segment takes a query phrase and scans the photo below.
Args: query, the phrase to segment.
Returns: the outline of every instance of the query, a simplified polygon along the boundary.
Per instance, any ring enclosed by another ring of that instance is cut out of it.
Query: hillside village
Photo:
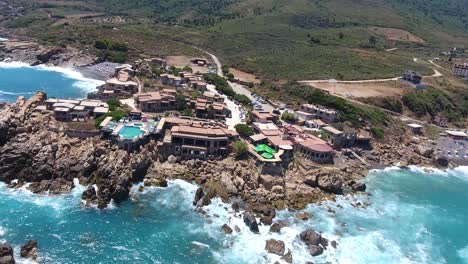
[[[135,152],[150,141],[157,141],[163,159],[174,158],[181,160],[196,159],[203,160],[224,159],[231,153],[240,158],[250,157],[260,164],[280,169],[285,167],[296,158],[305,159],[320,166],[340,166],[346,160],[354,159],[365,167],[371,168],[375,162],[372,161],[373,146],[381,141],[379,130],[368,127],[356,127],[342,119],[338,110],[315,104],[305,104],[295,109],[290,109],[284,104],[273,103],[245,89],[240,95],[234,91],[224,76],[215,74],[217,65],[204,58],[195,58],[182,69],[171,66],[162,57],[136,61],[133,65],[127,64],[116,67],[107,81],[95,92],[90,93],[85,101],[50,98],[45,101],[45,105],[38,106],[35,111],[44,112],[52,111],[56,120],[68,123],[92,123],[96,127],[88,126],[84,129],[71,128],[69,134],[84,138],[98,135],[113,142],[128,152]],[[452,144],[447,144],[447,137],[463,144],[468,137],[465,131],[447,130],[438,142],[429,147],[440,156],[455,160],[464,160],[468,154],[465,148],[454,150]],[[406,120],[406,133],[417,139],[424,135],[424,124],[414,120]],[[421,78],[416,72],[405,72],[402,79],[412,83],[420,84]],[[464,65],[454,64],[454,74],[461,77]],[[140,78],[151,79],[155,82],[150,88],[143,84]],[[448,124],[444,118],[433,123],[442,127]],[[205,68],[204,73],[193,72],[192,67]]]

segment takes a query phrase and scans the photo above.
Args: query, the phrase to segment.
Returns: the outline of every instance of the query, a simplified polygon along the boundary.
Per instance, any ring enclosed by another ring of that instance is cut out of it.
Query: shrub
[[[186,116],[192,116],[193,114],[193,113],[192,109],[188,108],[184,109],[181,113],[181,115]]]
[[[252,101],[245,95],[241,94],[237,94],[233,96],[233,99],[237,100],[240,104],[244,105],[248,105],[252,103]]]
[[[236,94],[233,89],[232,89],[224,78],[219,76],[215,74],[209,73],[211,74],[204,74],[203,76],[206,81],[211,84],[216,86],[216,91],[217,89],[220,93],[221,92],[227,96],[232,96],[236,95]]]
[[[281,117],[281,119],[287,122],[291,123],[295,123],[298,119],[298,118],[295,114],[287,112],[284,112]]]
[[[233,81],[235,78],[234,74],[230,73],[227,73],[225,76],[229,79],[227,80]]]
[[[95,48],[100,49],[104,49],[104,50],[109,48],[109,41],[106,39],[100,39],[95,41]]]
[[[110,98],[112,99],[108,99],[106,102],[109,106],[109,110],[111,111],[115,111],[117,109],[121,106],[121,102],[118,99],[114,98]]]
[[[185,68],[184,66],[182,70],[186,72],[191,72],[192,74],[193,70],[191,67],[187,66],[185,66]]]
[[[385,133],[383,129],[377,127],[373,127],[372,129],[371,127],[371,131],[374,136],[379,139],[383,139],[385,135]]]
[[[234,155],[235,153],[236,158],[239,158],[245,156],[248,151],[248,145],[244,141],[238,140],[240,141],[236,141],[231,144]]]
[[[245,124],[237,124],[235,127],[237,133],[242,136],[244,137],[248,137],[253,135],[254,133],[253,129],[249,126]]]

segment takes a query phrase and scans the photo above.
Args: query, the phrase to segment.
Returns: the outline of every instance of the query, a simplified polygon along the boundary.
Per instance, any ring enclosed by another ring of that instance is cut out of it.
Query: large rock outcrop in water
[[[62,124],[55,121],[51,113],[39,113],[33,111],[36,106],[42,104],[46,96],[42,92],[27,100],[19,99],[17,103],[6,107],[2,110],[0,120],[0,181],[8,183],[12,187],[17,185],[21,186],[26,182],[30,183],[28,188],[35,193],[49,192],[53,194],[68,192],[74,187],[73,180],[77,177],[83,185],[97,184],[97,195],[86,196],[87,202],[97,204],[104,209],[112,199],[117,202],[123,201],[128,197],[130,188],[133,182],[141,181],[157,155],[156,143],[150,142],[139,153],[130,154],[107,141],[97,138],[81,139],[68,137],[63,132]],[[17,184],[11,182],[18,179]]]
[[[0,264],[15,264],[15,262],[13,254],[13,250],[11,246],[4,244],[0,243]]]

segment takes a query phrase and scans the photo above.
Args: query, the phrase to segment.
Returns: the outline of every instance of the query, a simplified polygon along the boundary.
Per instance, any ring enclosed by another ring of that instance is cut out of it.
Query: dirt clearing
[[[173,66],[178,68],[182,68],[186,66],[188,66],[192,68],[194,73],[199,72],[203,74],[203,73],[207,73],[209,69],[207,66],[199,66],[192,63],[191,60],[195,59],[195,57],[181,56],[168,56],[164,59],[166,59],[168,66]],[[203,58],[207,60],[209,59],[205,58]]]
[[[364,83],[331,83],[327,82],[305,83],[304,84],[320,89],[324,90],[332,94],[337,94],[342,96],[351,98],[356,97],[373,97],[394,96],[403,94],[403,93],[406,88],[410,88],[410,86],[400,81],[388,81],[386,82]]]
[[[411,42],[424,44],[425,42],[423,39],[405,30],[401,29],[392,28],[376,27],[369,27],[370,31],[375,33],[379,35],[383,35],[386,39],[391,40],[398,41]]]
[[[257,84],[258,84],[261,82],[255,75],[245,72],[239,70],[234,68],[229,68],[229,70],[235,77],[236,78],[243,82],[251,82]]]

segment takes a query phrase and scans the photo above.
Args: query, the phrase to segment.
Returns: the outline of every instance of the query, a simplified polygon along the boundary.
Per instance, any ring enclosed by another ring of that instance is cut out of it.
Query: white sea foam
[[[83,76],[80,72],[72,68],[68,68],[52,66],[41,65],[35,66],[31,66],[26,63],[14,61],[10,62],[0,62],[0,68],[28,68],[45,71],[49,71],[56,72],[60,73],[65,76],[76,81],[73,86],[86,92],[90,92],[95,91],[97,87],[104,84],[105,82],[98,80],[87,78]]]
[[[5,236],[6,232],[7,234],[7,229],[1,226],[0,227],[0,237]]]
[[[468,244],[467,246],[463,248],[458,250],[457,253],[458,253],[459,257],[463,259],[465,263],[468,263]]]
[[[123,246],[113,246],[112,248],[117,250],[120,251],[130,251],[127,247]]]
[[[0,37],[0,42],[7,41],[9,40],[6,38],[5,38]]]
[[[48,207],[52,208],[57,212],[63,211],[71,208],[77,205],[75,202],[79,203],[79,198],[85,187],[79,184],[77,179],[74,179],[75,184],[75,188],[70,192],[72,193],[57,195],[39,194],[35,194],[28,189],[29,183],[25,183],[22,187],[10,189],[3,183],[0,186],[0,194],[9,196],[19,201],[24,202],[31,203],[43,207]]]
[[[0,90],[0,94],[11,95],[23,95],[28,94],[30,95],[35,93],[33,92],[8,92]]]

